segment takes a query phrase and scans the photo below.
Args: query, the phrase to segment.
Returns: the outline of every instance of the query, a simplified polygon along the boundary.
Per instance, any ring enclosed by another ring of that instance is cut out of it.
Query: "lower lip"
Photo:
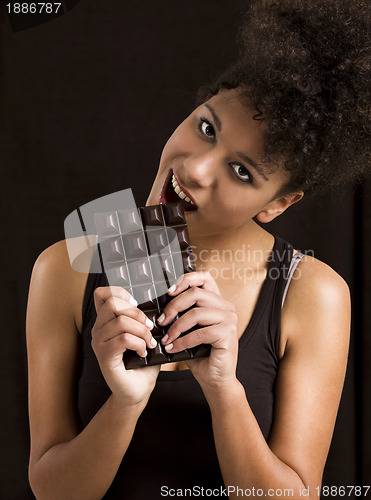
[[[184,209],[184,213],[188,215],[188,214],[192,214],[198,211],[198,209],[190,210]]]

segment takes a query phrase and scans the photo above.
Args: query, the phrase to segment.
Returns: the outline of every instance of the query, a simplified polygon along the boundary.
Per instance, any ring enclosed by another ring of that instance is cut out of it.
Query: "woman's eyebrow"
[[[222,130],[222,126],[221,122],[219,118],[216,114],[214,110],[210,105],[206,103],[205,106],[210,112],[211,113],[214,120],[216,126],[219,132]]]
[[[250,164],[257,172],[259,174],[267,181],[268,181],[268,179],[259,165],[250,158],[250,157],[243,153],[239,152],[236,154],[246,162]]]
[[[243,160],[251,165],[257,172],[260,175],[267,181],[268,181],[268,179],[265,175],[263,171],[250,157],[243,153],[238,152],[240,153],[237,153]],[[219,132],[222,130],[222,126],[221,122],[214,109],[207,103],[205,103],[205,107],[209,110],[212,116],[216,126]]]

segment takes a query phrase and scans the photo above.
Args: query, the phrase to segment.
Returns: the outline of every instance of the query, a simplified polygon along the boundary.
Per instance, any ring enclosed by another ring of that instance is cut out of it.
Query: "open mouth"
[[[160,204],[175,202],[181,202],[185,211],[189,212],[197,210],[197,205],[191,201],[189,196],[181,189],[171,169],[168,175],[162,188],[160,196],[158,200]]]

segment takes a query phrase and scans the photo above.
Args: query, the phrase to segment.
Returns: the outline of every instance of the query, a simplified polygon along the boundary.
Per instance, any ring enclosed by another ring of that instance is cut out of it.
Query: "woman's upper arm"
[[[316,487],[320,485],[334,427],[345,376],[349,344],[350,326],[350,296],[349,289],[345,281],[327,265],[311,257],[305,256],[297,269],[296,278],[291,282],[282,314],[281,334],[286,341],[284,353],[279,365],[276,387],[276,397],[274,422],[269,440],[269,446],[280,459],[296,471],[306,486],[314,493]]]
[[[76,316],[81,308],[83,290],[86,282],[86,275],[73,271],[70,265],[65,242],[61,241],[45,250],[39,257],[34,266],[31,279],[28,302],[26,327],[29,380],[29,406],[31,441],[30,469],[48,449],[59,443],[73,439],[79,431],[75,408],[76,385],[79,345],[79,335],[76,325]]]

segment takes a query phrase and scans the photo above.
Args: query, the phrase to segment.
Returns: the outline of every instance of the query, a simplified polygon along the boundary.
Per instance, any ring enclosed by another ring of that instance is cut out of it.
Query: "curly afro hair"
[[[239,59],[210,85],[205,85],[199,89],[197,103],[203,102],[223,89],[241,88],[241,93],[256,110],[255,119],[267,121],[263,163],[274,169],[280,165],[291,172],[290,180],[277,194],[281,195],[301,190],[307,193],[322,192],[333,186],[365,179],[369,171],[370,147],[370,16],[371,1],[362,0],[252,0],[240,31],[241,50]]]

